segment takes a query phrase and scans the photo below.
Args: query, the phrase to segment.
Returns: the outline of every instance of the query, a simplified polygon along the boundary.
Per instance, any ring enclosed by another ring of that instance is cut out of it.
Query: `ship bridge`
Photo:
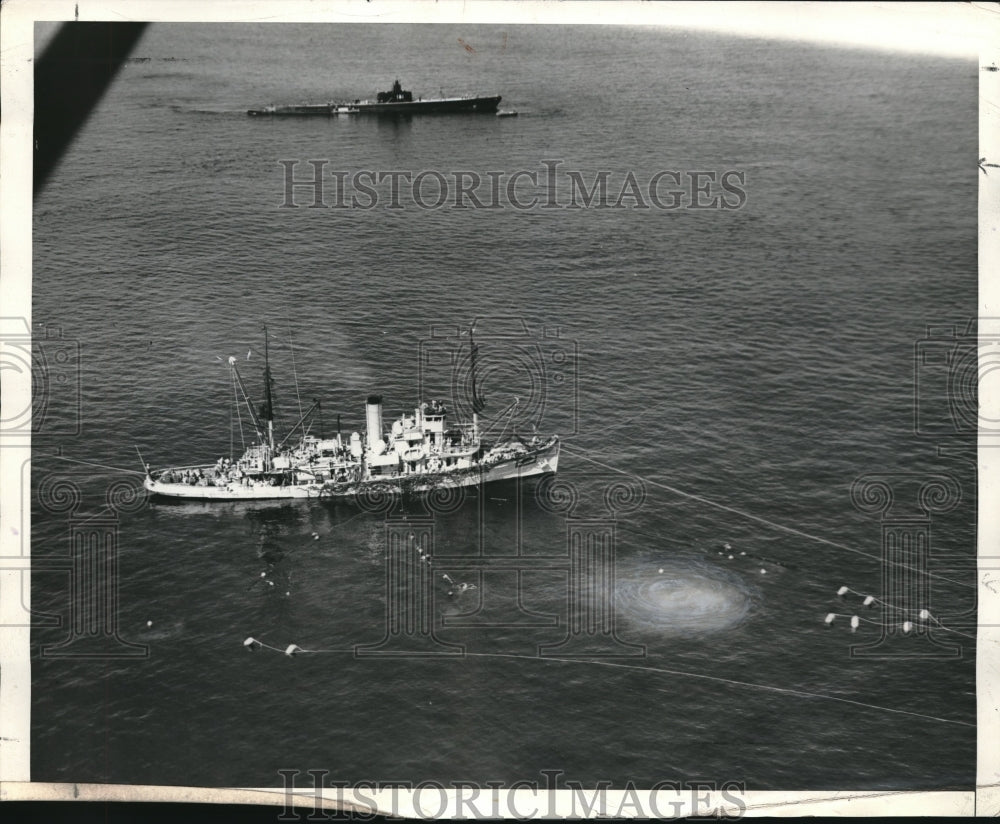
[[[381,399],[374,395],[369,400],[369,428],[367,439],[366,463],[370,477],[387,477],[470,468],[480,447],[475,438],[460,428],[447,428],[447,408],[438,400],[420,403],[411,414],[405,414],[394,420],[383,441],[381,429]]]

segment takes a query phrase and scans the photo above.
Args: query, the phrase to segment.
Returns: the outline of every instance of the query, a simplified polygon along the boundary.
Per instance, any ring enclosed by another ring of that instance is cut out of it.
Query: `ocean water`
[[[971,789],[975,775],[975,452],[972,438],[914,432],[915,373],[931,407],[948,388],[947,370],[913,359],[929,325],[963,325],[976,309],[977,66],[971,62],[638,28],[253,25],[152,25],[34,204],[34,318],[79,347],[79,382],[54,395],[33,463],[33,555],[65,559],[75,520],[106,514],[108,494],[118,494],[118,635],[149,650],[135,659],[76,660],[39,654],[70,629],[37,627],[32,638],[32,779],[219,786],[280,786],[279,769],[326,769],[338,780],[539,781],[543,769],[583,782],[740,781],[751,789]],[[153,466],[210,461],[240,445],[225,358],[236,356],[250,391],[260,391],[264,323],[269,329],[281,429],[296,421],[300,401],[323,400],[325,430],[362,428],[364,396],[379,391],[393,416],[432,392],[449,398],[455,329],[478,320],[489,420],[499,429],[515,396],[517,423],[564,436],[558,481],[577,498],[571,513],[540,505],[537,487],[492,489],[435,518],[434,555],[565,556],[568,529],[581,520],[615,521],[615,632],[633,657],[559,659],[537,653],[566,634],[566,570],[450,575],[479,587],[449,596],[443,561],[432,572],[436,637],[465,649],[466,656],[353,658],[349,650],[385,635],[386,522],[383,515],[336,504],[181,506],[133,501],[139,450]],[[569,201],[568,171],[591,183],[603,169],[614,198],[630,173],[644,186],[660,170],[741,172],[746,200],[740,209],[512,208],[502,188],[498,208],[389,208],[384,184],[376,208],[337,208],[332,172],[384,171],[497,173],[538,172],[544,202],[546,160],[557,169],[557,202]],[[851,483],[866,473],[955,478],[962,502],[933,519],[928,605],[946,628],[932,636],[961,654],[899,658],[905,640],[861,658],[850,647],[879,639],[880,612],[863,608],[859,594],[882,595],[882,523],[852,504]],[[253,119],[244,110],[267,103],[369,97],[398,77],[417,94],[499,93],[519,117]],[[33,608],[68,618],[67,574],[37,571],[32,579]],[[283,159],[305,180],[312,161],[327,161],[323,208],[301,187],[287,203]],[[243,647],[245,638],[324,652],[294,656]],[[74,513],[51,501],[60,482],[80,489]],[[825,625],[827,612],[867,618],[852,635],[845,616]],[[615,497],[629,483],[632,507]]]

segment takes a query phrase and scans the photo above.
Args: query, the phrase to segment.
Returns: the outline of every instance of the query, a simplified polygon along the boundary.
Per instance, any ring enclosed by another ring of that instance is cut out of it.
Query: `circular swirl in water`
[[[736,627],[748,617],[754,604],[754,594],[739,578],[704,565],[675,561],[647,567],[629,574],[619,574],[616,589],[617,610],[620,617],[641,628],[657,630],[664,634],[685,635],[718,632]]]

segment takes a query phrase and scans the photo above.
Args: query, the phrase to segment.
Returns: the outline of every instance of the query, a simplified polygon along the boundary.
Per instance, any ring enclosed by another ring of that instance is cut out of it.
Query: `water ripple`
[[[713,567],[694,562],[670,561],[655,567],[650,566],[619,576],[616,591],[619,616],[642,629],[655,630],[668,635],[686,635],[719,632],[737,627],[745,621],[752,611],[758,594],[739,578]]]

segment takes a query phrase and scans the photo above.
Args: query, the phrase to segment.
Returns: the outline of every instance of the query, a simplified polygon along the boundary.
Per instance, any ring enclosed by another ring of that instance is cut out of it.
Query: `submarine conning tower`
[[[412,92],[408,90],[403,90],[400,82],[397,77],[394,83],[391,91],[378,93],[376,98],[378,103],[405,102],[413,102]]]
[[[366,410],[366,445],[370,450],[374,450],[376,445],[382,438],[382,397],[379,395],[369,395],[367,399]]]

